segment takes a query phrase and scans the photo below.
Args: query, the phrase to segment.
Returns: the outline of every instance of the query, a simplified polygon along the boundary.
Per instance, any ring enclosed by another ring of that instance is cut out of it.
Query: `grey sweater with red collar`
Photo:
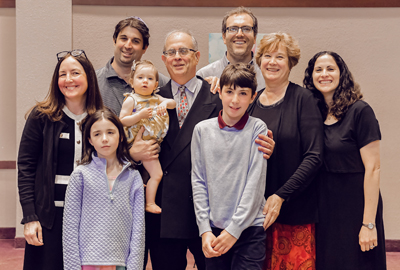
[[[250,226],[262,226],[264,219],[262,212],[265,202],[264,196],[267,162],[263,157],[263,153],[259,151],[255,140],[260,133],[266,135],[267,128],[264,122],[257,118],[249,117],[243,129],[239,130],[234,127],[227,126],[220,128],[217,117],[205,120],[196,125],[193,134],[191,147],[192,163],[192,178],[193,198],[197,222],[200,235],[214,227],[224,229],[238,239],[243,231]]]

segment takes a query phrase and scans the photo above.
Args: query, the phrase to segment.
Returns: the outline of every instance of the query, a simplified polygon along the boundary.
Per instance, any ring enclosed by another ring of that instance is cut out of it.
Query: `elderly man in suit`
[[[191,164],[190,147],[194,126],[200,121],[217,116],[222,107],[221,102],[218,96],[210,92],[210,85],[201,78],[196,76],[196,67],[199,61],[200,53],[198,49],[197,42],[191,33],[185,30],[175,30],[168,34],[165,41],[162,58],[170,75],[171,79],[165,86],[161,88],[159,94],[167,98],[173,98],[177,103],[176,109],[168,110],[170,121],[169,131],[161,146],[162,151],[158,154],[164,174],[157,193],[156,202],[162,209],[162,214],[146,213],[146,238],[150,253],[153,269],[169,269],[180,270],[186,269],[187,264],[186,257],[188,248],[194,256],[198,269],[205,269],[204,256],[202,250],[201,240],[196,222],[192,197],[191,176]]]
[[[190,151],[192,135],[195,125],[201,121],[217,116],[222,107],[221,101],[218,95],[210,92],[210,85],[200,77],[196,75],[196,69],[200,56],[196,39],[188,30],[175,30],[167,34],[164,45],[162,59],[165,64],[171,79],[166,85],[161,88],[159,94],[166,98],[173,98],[177,103],[177,108],[168,110],[170,119],[169,130],[161,145],[162,150],[159,154],[159,158],[163,172],[163,177],[156,195],[156,202],[162,209],[161,214],[146,213],[146,241],[149,249],[153,270],[185,270],[187,265],[186,255],[188,248],[194,256],[198,270],[205,270],[205,259],[202,250],[202,243],[196,222],[192,195],[191,178],[191,155]],[[140,160],[148,158],[156,158],[157,154],[140,138],[136,138],[130,152],[135,160]],[[269,158],[275,146],[261,137],[255,141],[260,144],[259,150],[264,152],[264,158]]]

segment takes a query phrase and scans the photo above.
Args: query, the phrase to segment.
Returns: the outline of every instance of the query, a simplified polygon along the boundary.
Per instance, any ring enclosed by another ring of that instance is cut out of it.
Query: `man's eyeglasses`
[[[244,26],[240,27],[236,26],[231,26],[226,28],[227,32],[234,34],[236,34],[240,31],[238,30],[241,29],[243,34],[248,34],[253,32],[253,27],[249,26]]]
[[[186,56],[190,51],[194,52],[198,52],[196,50],[182,47],[177,50],[175,49],[170,49],[166,51],[163,52],[163,54],[167,57],[171,57],[175,56],[177,51],[178,51],[179,55],[182,56]]]
[[[76,49],[77,50],[68,51],[64,51],[57,53],[57,57],[58,61],[69,54],[72,56],[76,57],[81,55],[83,54],[87,60],[87,57],[84,50]]]

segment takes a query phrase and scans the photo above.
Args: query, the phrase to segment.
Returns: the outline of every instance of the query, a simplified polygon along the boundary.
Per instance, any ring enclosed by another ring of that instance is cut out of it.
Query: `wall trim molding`
[[[0,0],[0,8],[15,8],[15,0]]]
[[[399,7],[400,5],[399,0],[382,0],[378,1],[374,0],[354,0],[350,1],[346,0],[333,0],[329,1],[311,0],[304,0],[300,1],[296,0],[282,0],[278,1],[270,0],[247,0],[245,6],[248,7]],[[140,0],[72,0],[73,5],[95,5],[118,6],[174,6],[197,7],[232,7],[243,6],[243,0],[232,0],[228,1],[220,0],[194,0],[190,1],[184,0],[171,0],[167,1],[163,0],[148,0],[144,1]]]
[[[15,238],[16,228],[14,227],[2,227],[4,228],[0,228],[0,239],[13,239]]]
[[[385,244],[386,248],[386,252],[400,252],[400,240],[394,240],[386,239]]]
[[[354,0],[350,1],[346,0],[333,0],[329,1],[311,0],[304,0],[300,1],[296,0],[283,0],[279,1],[269,0],[246,0],[246,7],[400,7],[400,1],[396,0],[382,0],[378,1],[374,0]],[[194,7],[234,7],[243,5],[243,1],[239,0],[224,1],[222,0],[194,0],[190,1],[182,0],[171,0],[167,1],[163,0],[148,0],[144,1],[140,0],[72,0],[72,5],[88,5],[111,6],[171,6]],[[0,8],[15,8],[15,0],[0,0]]]
[[[16,161],[0,161],[0,169],[16,169]]]
[[[400,252],[400,240],[386,240],[386,252]],[[14,247],[17,248],[25,248],[25,242],[26,244],[25,238],[21,237],[16,237],[14,241],[15,243]]]
[[[17,248],[25,248],[25,244],[26,242],[24,237],[15,237],[15,228],[0,228],[0,239],[14,239],[14,247]],[[396,240],[390,239],[386,239],[385,245],[386,247],[386,252],[400,252],[400,239]]]
[[[25,238],[21,237],[16,237],[14,240],[14,248],[25,248],[26,241]]]

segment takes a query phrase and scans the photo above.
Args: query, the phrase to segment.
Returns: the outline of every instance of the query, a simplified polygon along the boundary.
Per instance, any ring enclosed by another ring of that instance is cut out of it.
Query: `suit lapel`
[[[202,86],[181,128],[179,128],[178,119],[177,120],[176,110],[169,110],[170,115],[170,124],[168,133],[165,140],[171,147],[171,155],[162,166],[165,168],[169,165],[182,150],[191,142],[192,136],[193,131],[196,124],[203,120],[208,119],[214,110],[216,105],[211,99],[210,87],[208,83],[203,80]],[[168,85],[169,91],[171,98],[172,96],[170,81]],[[167,98],[167,96],[163,96]]]
[[[174,142],[180,130],[176,111],[176,108],[172,109],[168,109],[169,119],[169,127],[168,132],[166,136],[163,141],[169,145],[172,148]],[[161,88],[159,93],[162,97],[166,98],[173,99],[171,84],[171,79],[165,86]]]

